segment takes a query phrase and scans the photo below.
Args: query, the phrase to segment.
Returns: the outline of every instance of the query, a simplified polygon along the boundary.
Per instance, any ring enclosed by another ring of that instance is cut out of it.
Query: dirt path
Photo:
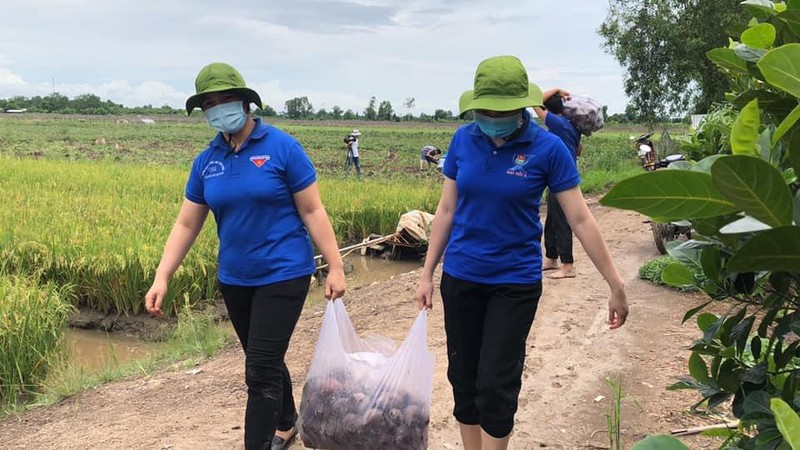
[[[546,280],[542,301],[529,341],[529,349],[512,449],[583,449],[608,447],[605,415],[610,405],[611,392],[605,377],[621,374],[626,398],[623,402],[622,431],[626,449],[646,434],[711,423],[685,412],[697,398],[693,392],[670,392],[663,389],[686,373],[687,347],[698,335],[693,324],[679,325],[685,311],[699,303],[699,297],[681,294],[638,280],[638,268],[642,262],[657,256],[649,230],[637,214],[591,206],[615,259],[627,282],[631,314],[627,326],[613,333],[604,326],[606,286],[576,242],[576,259],[579,276],[571,280]],[[241,449],[244,405],[243,354],[235,345],[190,373],[183,370],[163,371],[146,377],[116,382],[0,423],[0,449]],[[356,290],[346,298],[353,323],[364,333],[381,333],[400,340],[418,313],[411,301],[418,273],[407,273],[387,282]],[[437,357],[430,437],[430,449],[461,449],[456,423],[451,415],[452,401],[446,377],[445,342],[440,305],[435,303],[429,326],[429,344]],[[298,398],[315,343],[324,305],[308,307],[301,318],[287,357]],[[714,441],[699,436],[684,440],[692,448],[715,448]]]

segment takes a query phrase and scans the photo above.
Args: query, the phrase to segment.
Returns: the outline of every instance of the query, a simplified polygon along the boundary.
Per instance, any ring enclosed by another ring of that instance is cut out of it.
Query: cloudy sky
[[[622,70],[614,59],[602,51],[596,30],[606,16],[606,0],[527,0],[514,2],[487,0],[77,0],[0,0],[0,97],[46,95],[56,91],[71,97],[89,92],[128,106],[150,104],[180,107],[194,90],[194,78],[201,67],[214,60],[234,64],[267,104],[280,111],[287,99],[307,95],[315,109],[337,106],[362,112],[371,96],[390,101],[397,113],[406,113],[403,103],[408,96],[416,99],[414,115],[440,108],[457,111],[457,99],[462,91],[471,87],[475,68],[482,59],[501,54],[517,55],[528,68],[530,79],[544,88],[561,87],[592,96],[608,106],[611,113],[624,111],[626,100],[622,87]]]

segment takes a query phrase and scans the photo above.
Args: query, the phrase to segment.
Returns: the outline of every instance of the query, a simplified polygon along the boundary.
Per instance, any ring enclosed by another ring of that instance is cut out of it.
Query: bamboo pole
[[[685,436],[697,434],[701,433],[705,431],[723,429],[736,429],[739,424],[739,420],[736,421],[719,424],[691,428],[674,430],[670,432],[674,436]]]
[[[396,237],[397,233],[392,234],[366,241],[339,249],[339,252],[346,256],[354,251],[359,249],[365,247],[376,245],[386,242]],[[322,260],[322,255],[318,255],[314,257],[315,263]],[[329,265],[327,263],[317,267],[317,270],[323,269]]]

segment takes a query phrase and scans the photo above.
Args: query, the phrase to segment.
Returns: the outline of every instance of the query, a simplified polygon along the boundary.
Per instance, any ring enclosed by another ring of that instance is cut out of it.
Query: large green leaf
[[[777,12],[775,9],[775,5],[772,1],[766,0],[747,0],[740,3],[745,6],[752,15],[759,18],[768,18],[777,14]]]
[[[753,48],[764,49],[770,49],[776,40],[776,30],[774,26],[768,23],[760,23],[747,29],[741,36],[741,42]]]
[[[767,82],[780,89],[791,94],[796,97],[800,98],[800,43],[794,43],[779,47],[768,52],[757,64],[760,70],[763,74]]]
[[[800,272],[800,226],[788,226],[766,231],[758,234],[742,246],[730,259],[727,266],[728,271],[738,273],[762,271],[772,271],[796,273]]]
[[[779,398],[772,398],[770,401],[770,407],[775,416],[777,424],[781,434],[786,442],[791,446],[792,450],[800,450],[800,417],[786,402]]]
[[[748,73],[747,62],[740,58],[733,49],[723,48],[717,48],[711,50],[706,53],[707,57],[714,63],[720,67],[733,72],[743,73]]]
[[[710,175],[698,172],[688,171],[667,170],[641,174],[624,180],[615,185],[601,200],[602,205],[623,209],[634,210],[648,216],[661,218],[667,221],[686,219],[700,219],[713,217],[737,211],[736,207],[720,193],[713,183]]]
[[[679,440],[674,437],[666,435],[651,435],[640,441],[633,446],[631,450],[689,450],[689,448]]]
[[[776,144],[785,134],[791,130],[791,129],[800,118],[800,104],[782,121],[772,138],[772,145]]]
[[[796,35],[800,35],[800,9],[790,9],[778,15],[777,17],[786,23],[791,31]],[[800,2],[797,3],[800,4]]]
[[[744,44],[740,44],[734,47],[734,53],[741,58],[746,61],[756,63],[766,54],[766,50],[758,48],[754,48]]]
[[[783,101],[784,97],[774,92],[763,90],[747,90],[734,98],[731,102],[736,108],[741,109],[754,99],[759,99],[759,107],[766,110],[773,104]]]
[[[768,230],[772,228],[768,225],[760,221],[749,216],[744,216],[744,217],[726,225],[720,229],[720,234],[737,234],[750,233]]]
[[[704,158],[692,166],[691,170],[694,171],[701,172],[709,174],[711,173],[711,168],[716,161],[721,158],[727,157],[727,155],[718,154],[716,155],[712,155]]]
[[[755,157],[735,155],[719,159],[712,167],[712,180],[721,193],[735,205],[749,215],[762,222],[773,227],[778,227],[791,224],[792,218],[792,195],[785,183],[782,174],[767,162]]]
[[[696,352],[692,352],[689,361],[689,367],[690,373],[696,380],[704,383],[709,380],[708,367],[706,363],[703,359],[701,355]]]
[[[694,277],[692,273],[687,267],[680,263],[673,263],[668,265],[662,270],[661,277],[662,281],[666,284],[675,287],[680,287],[693,286],[695,283]]]
[[[750,102],[741,110],[732,127],[730,138],[732,153],[740,155],[758,155],[757,144],[759,137],[759,129],[761,124],[760,113],[758,105],[758,100],[755,99]]]

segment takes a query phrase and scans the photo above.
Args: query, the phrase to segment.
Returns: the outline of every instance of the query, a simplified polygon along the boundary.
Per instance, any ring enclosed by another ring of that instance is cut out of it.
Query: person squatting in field
[[[442,155],[442,151],[436,147],[432,145],[425,145],[420,151],[420,171],[423,171],[425,168],[425,164],[429,168],[433,165],[437,165],[439,160]]]
[[[572,230],[560,205],[551,191],[547,192],[547,211],[544,229],[545,259],[542,265],[543,272],[553,270],[547,277],[554,279],[574,278],[576,274],[573,253]],[[535,105],[534,111],[545,125],[550,133],[554,134],[562,140],[569,150],[575,162],[582,153],[581,135],[570,119],[563,115],[564,106],[563,100],[570,100],[570,93],[562,89],[551,89],[543,93],[544,108]],[[562,264],[559,268],[559,259]]]
[[[542,291],[541,225],[538,211],[543,189],[549,188],[563,208],[566,218],[594,264],[609,285],[608,324],[612,330],[625,324],[628,312],[624,283],[610,256],[597,225],[586,204],[579,186],[580,179],[574,158],[561,139],[536,125],[526,107],[542,106],[542,93],[535,84],[530,84],[523,64],[514,56],[498,56],[481,61],[475,73],[473,89],[462,95],[460,115],[472,110],[475,121],[458,129],[452,138],[443,170],[445,179],[431,234],[428,252],[415,295],[418,308],[432,308],[434,270],[444,254],[441,288],[448,357],[448,378],[452,386],[455,404],[454,415],[458,422],[465,450],[503,450],[508,448],[518,404],[527,339]]]
[[[312,238],[329,265],[324,294],[330,299],[341,297],[346,288],[343,264],[331,224],[320,198],[314,166],[299,143],[283,131],[250,116],[250,105],[262,106],[259,94],[247,87],[240,73],[227,63],[211,63],[200,70],[196,80],[196,93],[186,101],[187,114],[200,107],[208,123],[217,133],[208,146],[194,161],[185,190],[185,198],[167,242],[152,285],[145,297],[146,310],[160,316],[170,280],[185,257],[202,228],[209,211],[213,212],[219,237],[218,282],[231,320],[245,353],[245,377],[248,396],[245,415],[244,439],[246,449],[283,449],[289,447],[296,434],[295,421],[297,417],[290,376],[284,360],[289,341],[301,313],[315,268]]]

